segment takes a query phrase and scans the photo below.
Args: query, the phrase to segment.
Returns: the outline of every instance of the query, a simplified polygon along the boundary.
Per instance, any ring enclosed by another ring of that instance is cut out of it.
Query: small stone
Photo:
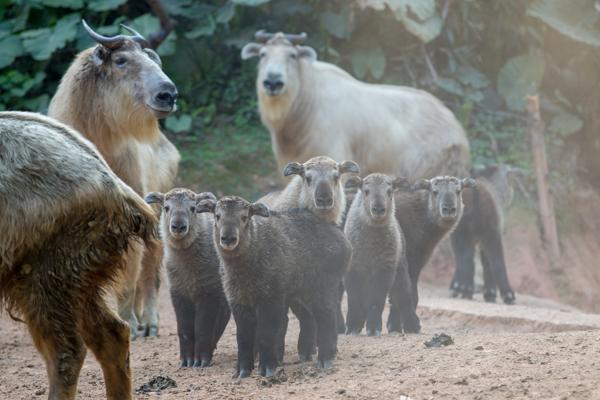
[[[480,345],[476,347],[475,346],[475,350],[484,350],[484,347]]]
[[[40,396],[44,394],[46,390],[45,388],[43,388],[36,390],[35,393],[36,396]]]
[[[336,394],[342,395],[346,393],[346,390],[344,389],[340,389],[336,391]]]

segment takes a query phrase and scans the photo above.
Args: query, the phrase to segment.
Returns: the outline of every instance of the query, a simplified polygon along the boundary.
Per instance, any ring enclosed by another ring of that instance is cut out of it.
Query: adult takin
[[[49,115],[79,131],[96,146],[112,170],[141,196],[151,191],[167,192],[173,185],[180,157],[177,150],[160,131],[158,119],[167,116],[176,109],[177,88],[161,69],[161,60],[140,34],[129,28],[133,36],[120,35],[113,37],[103,36],[95,32],[83,21],[84,28],[97,45],[79,53],[63,77],[49,107]],[[130,324],[133,338],[137,336],[138,322],[143,329],[141,334],[154,336],[158,333],[157,291],[162,247],[158,241],[149,241],[144,252],[143,246],[132,246],[128,252],[127,266],[128,276],[118,286],[118,301],[119,315]]]
[[[281,356],[288,307],[292,309],[300,321],[300,334],[298,342],[298,350],[301,360],[310,360],[315,350],[315,336],[317,341],[319,362],[322,368],[331,368],[337,345],[336,313],[338,304],[336,291],[331,289],[339,282],[351,259],[352,249],[340,228],[331,223],[323,221],[309,211],[300,209],[272,213],[263,203],[250,203],[240,197],[223,197],[216,203],[208,199],[200,203],[198,212],[212,212],[215,218],[214,243],[223,266],[223,284],[237,327],[238,358],[236,375],[241,378],[249,376],[254,366],[254,346],[256,341],[260,358],[260,375],[269,376],[275,374]]]
[[[395,280],[401,288],[398,296],[394,296],[393,300],[399,302],[393,306],[401,310],[404,333],[419,333],[420,325],[413,303],[411,283],[408,273],[404,235],[395,216],[395,207],[394,192],[401,190],[410,190],[410,185],[405,178],[393,178],[384,174],[373,173],[364,178],[352,177],[346,183],[346,188],[359,189],[347,215],[344,231],[353,248],[353,256],[349,269],[344,278],[344,283],[348,296],[347,333],[357,334],[361,332],[366,321],[368,336],[380,336],[382,329],[382,314],[388,294]]]
[[[376,172],[406,177],[413,180],[444,174],[463,176],[468,173],[470,164],[469,145],[465,132],[450,110],[439,100],[427,92],[407,87],[364,83],[333,64],[318,61],[315,50],[302,44],[306,39],[306,34],[296,35],[260,31],[255,34],[257,43],[248,43],[241,51],[242,60],[260,56],[256,81],[256,88],[261,119],[270,132],[274,154],[280,168],[292,161],[304,162],[312,157],[324,155],[338,161],[351,159],[360,164],[363,176]]]
[[[195,193],[191,190],[177,188],[165,194],[157,192],[149,193],[145,198],[146,202],[159,205],[162,209],[160,225],[161,236],[163,240],[165,257],[163,261],[166,267],[170,285],[171,298],[175,311],[180,348],[180,367],[207,367],[211,365],[214,351],[230,318],[230,311],[224,294],[219,271],[219,260],[213,242],[213,217],[209,214],[197,214],[198,203],[207,199],[217,200],[212,193]]]
[[[88,346],[101,364],[108,400],[131,399],[131,375],[129,363],[129,327],[109,309],[103,298],[107,289],[124,273],[124,253],[133,243],[150,240],[154,236],[156,217],[152,209],[130,188],[115,175],[92,144],[71,128],[55,120],[38,114],[17,112],[0,112],[0,250],[0,304],[14,318],[21,318],[27,325],[35,345],[44,358],[49,380],[48,399],[73,400],[77,393],[77,384]]]

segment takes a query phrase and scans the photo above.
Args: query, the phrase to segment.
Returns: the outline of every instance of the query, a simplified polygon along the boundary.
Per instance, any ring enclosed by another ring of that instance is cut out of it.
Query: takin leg
[[[209,295],[196,299],[195,305],[194,338],[194,360],[193,367],[209,367],[212,362],[215,326],[218,322],[220,307],[220,299],[213,295]]]
[[[60,292],[59,288],[53,287],[51,297],[42,297],[29,300],[30,304],[21,304],[19,308],[24,309],[24,316],[35,345],[42,355],[46,364],[49,381],[49,400],[65,400],[75,399],[77,392],[77,384],[80,372],[86,353],[85,343],[79,333],[73,308],[74,302],[71,296]],[[31,291],[28,298],[36,292]],[[31,304],[37,304],[34,310]]]
[[[219,341],[222,336],[231,316],[231,312],[227,301],[221,292],[220,297],[219,308],[216,322],[214,327],[213,336],[212,335],[213,341],[212,345],[213,353],[217,346]]]
[[[318,292],[319,296],[314,300],[313,307],[313,314],[316,322],[317,332],[318,359],[320,367],[324,369],[332,369],[337,349],[337,324],[336,317],[337,313],[338,295],[336,291],[330,288],[336,288],[339,281],[335,280],[335,285],[328,285],[326,281],[321,282]]]
[[[157,240],[151,240],[147,245],[143,255],[140,276],[137,283],[136,294],[136,308],[137,314],[141,328],[141,335],[145,337],[148,336],[157,336],[159,327],[158,297],[158,293],[160,285],[160,269],[163,255],[162,244]]]
[[[270,377],[275,374],[278,364],[279,340],[284,322],[287,317],[287,307],[284,300],[276,298],[274,299],[269,299],[258,307],[257,314],[257,327],[256,332],[260,357],[259,367],[261,376]]]
[[[338,333],[343,335],[346,331],[346,326],[342,310],[342,305],[343,295],[345,290],[343,281],[341,281],[339,285],[339,299],[338,297],[339,302],[338,304],[337,321]]]
[[[396,265],[391,268],[384,268],[378,271],[373,278],[370,285],[367,298],[368,298],[367,329],[367,336],[381,336],[382,326],[382,315],[388,293],[392,286],[395,275]]]
[[[474,282],[475,266],[474,262],[475,248],[475,244],[471,237],[464,232],[456,231],[451,236],[451,242],[456,264],[456,273],[457,279],[454,283],[454,287],[451,288],[451,296],[454,297],[461,295],[462,298],[468,299],[472,299],[474,290]]]
[[[106,387],[107,400],[128,400],[132,398],[131,387],[131,378],[129,348],[129,326],[112,313],[99,295],[91,298],[88,302],[81,319],[82,334],[86,344],[91,349],[102,368]]]
[[[513,290],[510,285],[507,274],[501,234],[498,230],[492,230],[486,233],[481,240],[481,246],[482,252],[484,252],[490,264],[492,273],[500,291],[501,296],[505,304],[514,304],[515,300],[515,295]]]
[[[314,316],[310,310],[305,304],[298,300],[291,303],[291,308],[298,319],[300,326],[300,330],[297,347],[300,362],[312,361],[314,356],[316,353],[316,323]]]
[[[137,337],[138,325],[138,321],[135,312],[135,296],[137,283],[140,273],[143,248],[142,244],[133,242],[125,257],[125,263],[126,267],[119,278],[117,293],[118,313],[121,318],[129,324],[131,333],[131,339],[133,340]]]
[[[368,301],[368,281],[369,277],[365,274],[358,273],[354,271],[349,271],[346,275],[345,284],[347,293],[348,305],[346,320],[347,329],[346,333],[356,335],[360,334],[366,321],[368,309],[367,305]]]
[[[178,334],[180,349],[180,368],[191,367],[194,365],[195,322],[195,308],[192,301],[172,290],[171,295],[173,305],[176,317]]]
[[[421,328],[419,319],[416,313],[418,298],[412,290],[416,290],[416,281],[413,281],[409,275],[406,260],[401,260],[397,270],[393,285],[390,291],[390,301],[391,303],[387,326],[388,332],[392,332],[419,333]]]
[[[495,303],[497,296],[496,284],[495,280],[491,266],[487,257],[484,251],[480,251],[481,261],[483,269],[484,287],[484,291],[483,296],[485,301],[488,302]]]
[[[234,377],[245,378],[250,375],[254,367],[254,347],[256,332],[256,314],[254,309],[249,306],[235,304],[231,304],[231,311],[234,317],[236,324],[236,333],[238,353],[237,364],[237,371]]]

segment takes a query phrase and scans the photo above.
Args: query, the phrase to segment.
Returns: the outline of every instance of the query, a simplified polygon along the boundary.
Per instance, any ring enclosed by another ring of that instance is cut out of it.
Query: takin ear
[[[345,189],[362,189],[362,183],[363,183],[361,178],[357,176],[353,176],[348,179],[345,184]]]
[[[259,216],[264,217],[266,218],[270,216],[270,212],[267,206],[262,203],[254,203],[250,205],[250,213],[249,211],[250,216]]]
[[[304,166],[301,164],[297,162],[289,162],[284,169],[283,174],[284,176],[297,175],[304,176]]]
[[[340,174],[351,173],[359,174],[360,173],[360,169],[357,163],[353,161],[345,161],[339,164],[339,172]]]
[[[146,195],[144,201],[145,199],[146,203],[151,204],[160,203],[162,207],[162,205],[164,201],[164,194],[159,192],[151,192]]]
[[[93,62],[96,66],[99,66],[103,64],[108,56],[108,51],[101,45],[97,45],[93,50],[91,58]]]
[[[461,187],[464,188],[474,188],[477,186],[477,182],[475,179],[471,178],[463,178],[461,181]]]
[[[203,200],[198,203],[196,209],[196,213],[214,213],[216,203],[215,201],[210,199],[205,199],[207,200]]]
[[[143,51],[148,55],[150,59],[160,66],[162,69],[162,62],[158,54],[153,50],[149,48],[144,48]]]
[[[197,205],[201,202],[205,200],[211,200],[215,202],[217,201],[216,196],[211,192],[200,192],[202,193],[197,193],[195,196],[196,203]]]
[[[414,183],[411,188],[412,191],[421,190],[430,190],[431,188],[431,182],[425,178]]]
[[[317,54],[315,50],[311,47],[307,46],[296,46],[296,48],[298,52],[298,57],[301,58],[305,58],[308,62],[313,62],[317,60]]]
[[[396,177],[392,182],[392,187],[394,191],[411,191],[411,187],[410,183],[407,178],[401,177]]]
[[[242,60],[245,60],[258,56],[260,51],[263,46],[261,44],[253,43],[247,43],[243,48],[241,52],[241,56]]]

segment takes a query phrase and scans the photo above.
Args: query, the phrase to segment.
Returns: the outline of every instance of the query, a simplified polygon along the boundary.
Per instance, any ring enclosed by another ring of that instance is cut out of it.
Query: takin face
[[[378,173],[373,173],[362,179],[356,176],[349,179],[346,183],[345,189],[361,189],[362,204],[365,215],[369,216],[369,220],[376,224],[385,222],[389,216],[394,216],[394,192],[401,190],[410,190],[410,185],[407,179],[402,177],[393,178],[387,175]]]
[[[259,56],[260,60],[258,67],[258,74],[256,82],[258,93],[270,97],[281,96],[287,94],[292,98],[298,93],[301,81],[300,77],[301,61],[314,62],[318,56],[312,47],[298,45],[306,40],[306,34],[295,35],[279,33],[271,34],[260,31],[255,34],[256,40],[264,43],[249,43],[244,46],[241,55],[243,60]]]
[[[131,28],[124,26],[123,27],[133,33],[133,36],[120,35],[112,37],[106,37],[95,32],[82,20],[84,28],[87,32],[98,44],[93,50],[90,57],[96,69],[96,74],[103,82],[103,88],[111,96],[105,96],[113,102],[117,99],[122,102],[116,101],[122,109],[137,110],[141,112],[149,112],[156,118],[164,118],[176,110],[177,89],[173,83],[162,70],[161,60],[156,52],[149,48],[148,42],[137,32]]]
[[[462,192],[463,188],[472,188],[476,186],[476,181],[471,178],[465,178],[461,179],[449,176],[440,176],[429,180],[425,179],[417,182],[413,185],[413,190],[429,190],[428,203],[428,210],[429,217],[433,219],[436,224],[441,227],[445,227],[452,226],[460,220],[463,210]]]
[[[328,211],[345,201],[345,197],[343,189],[341,185],[341,175],[348,173],[360,173],[359,165],[352,161],[346,161],[339,163],[328,157],[323,156],[313,158],[302,164],[296,162],[288,163],[284,170],[284,176],[297,175],[303,179],[303,189],[301,195],[305,197],[305,201],[311,201],[317,211]]]
[[[162,216],[161,221],[163,234],[166,237],[171,237],[177,240],[184,239],[190,231],[190,227],[194,226],[196,221],[198,204],[205,200],[212,200],[216,201],[216,197],[211,192],[205,192],[197,194],[190,190],[178,188],[172,190],[165,194],[157,192],[151,192],[145,197],[145,201],[150,204],[158,204],[162,206]]]
[[[250,219],[255,216],[267,217],[271,216],[269,210],[263,203],[250,203],[242,198],[234,196],[220,198],[218,202],[211,200],[202,201],[197,210],[198,213],[209,212],[214,214],[215,227],[214,232],[215,238],[215,242],[223,252],[232,252],[240,248],[247,231]]]

